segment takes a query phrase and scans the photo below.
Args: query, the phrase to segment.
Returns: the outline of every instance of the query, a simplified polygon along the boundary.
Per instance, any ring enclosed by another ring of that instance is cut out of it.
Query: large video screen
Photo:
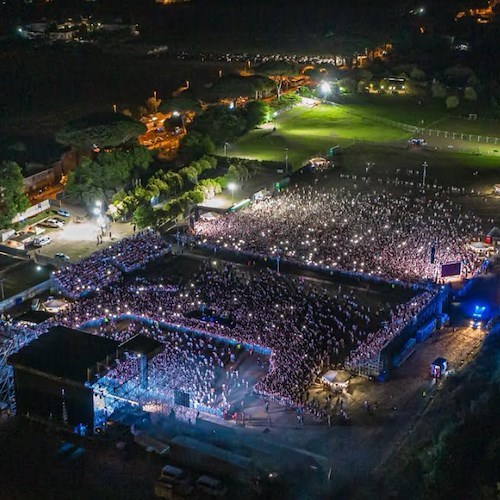
[[[441,265],[441,276],[444,277],[448,277],[453,276],[460,275],[461,271],[461,262],[452,262],[454,263],[449,263]]]

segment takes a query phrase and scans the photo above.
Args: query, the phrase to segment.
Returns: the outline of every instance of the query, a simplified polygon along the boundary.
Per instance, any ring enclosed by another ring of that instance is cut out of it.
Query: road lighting
[[[234,204],[234,192],[237,188],[237,185],[235,183],[231,182],[227,186],[230,191],[231,191],[232,197],[232,201]]]
[[[227,158],[227,148],[229,144],[230,143],[226,142],[224,144],[224,154]]]
[[[323,81],[320,86],[320,88],[324,95],[324,100],[326,101],[327,96],[331,91],[331,86],[329,82]]]
[[[423,167],[423,171],[422,186],[424,193],[425,191],[425,187],[427,172],[428,163],[425,160],[422,165]]]

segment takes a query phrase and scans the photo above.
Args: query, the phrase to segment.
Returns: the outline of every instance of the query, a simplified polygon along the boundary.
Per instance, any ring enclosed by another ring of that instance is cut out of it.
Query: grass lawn
[[[467,134],[476,134],[494,137],[500,137],[500,116],[496,120],[492,119],[496,113],[475,102],[468,102],[463,100],[458,108],[453,110],[446,110],[444,101],[435,99],[419,99],[413,96],[401,96],[370,94],[353,94],[336,97],[335,101],[348,107],[358,113],[362,113],[368,116],[374,116],[412,125]],[[478,119],[474,121],[458,118],[458,116],[467,116],[471,113],[478,113]]]
[[[276,122],[277,130],[272,131],[272,125],[249,132],[233,144],[228,145],[228,155],[264,160],[285,161],[285,148],[288,148],[289,162],[295,169],[299,168],[313,156],[327,154],[330,147],[337,145],[347,146],[359,141],[365,141],[381,143],[394,143],[406,138],[409,134],[402,130],[390,127],[353,115],[343,108],[329,105],[320,105],[313,108],[307,108],[299,106],[283,114]]]
[[[475,120],[461,119],[451,117],[450,116],[436,125],[436,129],[467,134],[477,135],[500,138],[500,119],[496,120],[479,119]],[[499,144],[497,149],[500,149],[500,144]]]
[[[420,100],[413,96],[402,96],[367,94],[352,94],[340,96],[335,98],[335,102],[347,106],[354,111],[358,113],[362,113],[368,116],[373,116],[408,124],[416,126],[422,126],[422,119],[424,127],[430,127],[437,121],[449,117],[449,113],[446,109],[443,101],[433,100]]]
[[[492,190],[494,184],[500,181],[500,164],[499,159],[491,156],[478,155],[441,151],[413,150],[393,147],[366,145],[360,144],[351,148],[343,154],[337,164],[341,170],[365,176],[366,162],[371,162],[375,164],[370,173],[371,178],[401,177],[407,169],[421,172],[416,178],[421,179],[422,166],[423,162],[427,162],[427,177],[429,182],[447,186],[457,186],[476,189],[483,191]]]

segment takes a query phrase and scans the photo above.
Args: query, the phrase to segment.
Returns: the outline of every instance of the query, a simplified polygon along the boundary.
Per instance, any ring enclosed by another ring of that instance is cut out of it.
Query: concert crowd
[[[319,266],[348,273],[361,273],[385,279],[409,282],[440,279],[441,264],[461,261],[463,277],[470,276],[482,263],[468,244],[478,240],[481,234],[481,219],[465,211],[444,195],[412,197],[378,192],[355,194],[343,189],[319,189],[309,186],[290,189],[276,196],[257,202],[244,209],[210,221],[199,221],[196,226],[198,242],[207,246],[247,253],[262,258],[279,256],[283,260],[310,266]]]
[[[305,404],[306,389],[325,366],[342,363],[350,353],[350,363],[368,360],[375,351],[389,342],[415,313],[432,299],[433,293],[424,292],[392,310],[386,303],[376,307],[361,303],[353,291],[340,286],[333,291],[289,276],[283,277],[270,270],[244,272],[228,264],[213,265],[207,262],[193,280],[185,284],[181,289],[160,285],[120,284],[74,303],[71,309],[58,314],[56,321],[74,328],[100,325],[96,333],[113,335],[119,340],[125,340],[131,333],[112,326],[125,318],[135,320],[147,319],[157,328],[145,330],[166,344],[165,353],[153,361],[157,378],[165,384],[184,388],[198,401],[211,405],[220,403],[224,390],[214,385],[217,371],[227,366],[227,357],[243,347],[258,358],[259,365],[263,366],[269,358],[269,371],[254,387],[254,391],[288,404]],[[195,338],[188,330],[194,330],[205,337]],[[160,332],[163,327],[176,333]],[[244,382],[237,377],[236,384]]]

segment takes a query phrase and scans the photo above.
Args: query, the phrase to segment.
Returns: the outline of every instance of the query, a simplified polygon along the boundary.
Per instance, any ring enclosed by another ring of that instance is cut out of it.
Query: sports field
[[[340,145],[345,147],[357,142],[398,143],[408,137],[408,133],[400,129],[387,126],[352,114],[342,107],[327,105],[318,105],[312,108],[300,106],[286,112],[276,120],[276,130],[273,130],[274,122],[260,129],[254,130],[245,135],[235,143],[228,146],[228,155],[263,160],[271,160],[284,162],[287,148],[290,165],[295,169],[300,168],[310,158],[317,155],[325,155],[332,146]]]
[[[390,120],[415,126],[454,132],[494,137],[500,137],[500,116],[496,112],[481,104],[462,100],[458,108],[448,111],[443,100],[427,98],[418,98],[414,96],[402,96],[367,94],[351,94],[336,97],[335,101],[357,114]],[[468,119],[469,114],[477,114],[477,120]]]
[[[444,102],[436,100],[424,100],[411,96],[401,96],[369,94],[358,94],[360,93],[339,96],[335,98],[335,102],[347,107],[353,112],[384,119],[416,126],[432,127],[437,122],[448,117],[450,114],[445,107]]]

